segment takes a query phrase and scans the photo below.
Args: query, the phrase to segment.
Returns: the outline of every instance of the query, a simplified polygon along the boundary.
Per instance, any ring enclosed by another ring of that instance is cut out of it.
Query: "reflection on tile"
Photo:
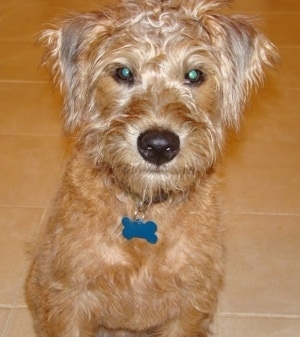
[[[226,250],[227,248],[225,287],[221,297],[220,312],[233,312],[271,314],[300,315],[300,292],[297,284],[300,284],[300,264],[298,263],[300,254],[300,216],[292,216],[226,215],[226,221],[228,228],[226,235]]]
[[[63,155],[63,146],[61,138],[57,137],[11,136],[0,136],[0,175],[4,178],[1,186],[0,195],[0,204],[4,205],[19,206],[43,207],[47,205],[53,188],[53,184],[57,183],[59,171],[62,163]]]

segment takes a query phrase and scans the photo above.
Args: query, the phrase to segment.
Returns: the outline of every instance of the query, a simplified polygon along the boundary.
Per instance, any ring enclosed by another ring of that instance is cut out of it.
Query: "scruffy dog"
[[[64,125],[75,143],[47,228],[38,243],[26,286],[28,303],[33,315],[37,335],[41,337],[131,336],[188,337],[209,336],[209,323],[216,308],[218,290],[222,282],[222,230],[219,224],[218,191],[215,167],[223,147],[226,129],[237,126],[252,86],[258,84],[263,79],[263,66],[272,66],[277,57],[275,47],[243,16],[228,16],[219,12],[230,1],[222,0],[123,0],[116,4],[88,14],[74,14],[62,21],[57,28],[47,30],[41,35],[48,49],[45,58],[64,94]]]

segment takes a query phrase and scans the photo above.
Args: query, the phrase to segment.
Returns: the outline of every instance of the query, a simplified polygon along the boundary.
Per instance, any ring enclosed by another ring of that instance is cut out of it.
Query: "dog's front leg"
[[[73,305],[70,301],[66,300],[63,306],[61,302],[55,306],[51,305],[50,304],[51,308],[47,308],[47,304],[44,302],[39,309],[34,322],[36,332],[38,337],[93,337],[96,331],[92,329],[92,325],[87,319],[85,323],[80,316],[79,312],[77,312]]]
[[[44,299],[41,299],[39,306],[36,311],[34,322],[35,330],[38,337],[89,337],[93,334],[82,334],[79,320],[78,315],[72,306],[69,300],[66,300],[62,307],[62,301],[58,301],[56,306],[51,298],[51,302]]]
[[[160,327],[157,335],[154,336],[165,337],[209,337],[209,325],[211,318],[209,314],[200,313],[196,310],[191,310],[187,313],[183,313],[174,319],[170,321],[166,324]]]
[[[27,295],[29,307],[32,312],[34,319],[34,325],[35,331],[38,337],[92,337],[95,332],[91,330],[92,324],[89,325],[88,319],[84,319],[84,316],[78,306],[77,296],[71,293],[73,292],[55,288],[55,285],[47,286],[44,284],[38,284],[38,282],[31,282],[33,281],[30,277],[28,280],[30,287],[27,291]]]

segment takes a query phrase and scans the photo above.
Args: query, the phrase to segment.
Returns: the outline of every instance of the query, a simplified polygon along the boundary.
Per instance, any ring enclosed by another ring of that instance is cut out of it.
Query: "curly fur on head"
[[[263,68],[272,66],[277,59],[276,48],[243,16],[225,16],[221,11],[230,1],[204,0],[123,0],[114,6],[101,8],[93,13],[69,15],[54,28],[44,31],[41,37],[47,48],[44,63],[49,65],[64,94],[64,127],[73,136],[75,143],[51,217],[43,239],[39,240],[36,254],[27,282],[27,299],[34,316],[37,332],[44,337],[95,336],[99,330],[102,337],[208,337],[209,331],[207,322],[215,311],[218,291],[222,282],[222,244],[219,217],[215,164],[222,151],[226,129],[238,126],[241,114],[252,88],[263,80]],[[157,224],[157,242],[153,246],[138,237],[128,242],[122,235],[122,219],[136,218],[139,213]]]
[[[119,172],[115,174],[120,181],[121,172],[131,171],[140,172],[141,157],[132,152],[131,147],[135,144],[137,135],[147,129],[154,128],[170,128],[181,135],[181,139],[191,150],[192,155],[183,158],[179,174],[187,179],[186,183],[181,178],[181,184],[173,183],[176,179],[164,179],[159,175],[159,183],[147,180],[154,189],[185,190],[199,173],[204,172],[214,163],[222,147],[226,127],[238,127],[241,113],[253,87],[263,81],[263,66],[271,66],[276,61],[277,55],[275,48],[260,32],[256,30],[247,18],[240,16],[225,16],[218,11],[228,4],[228,1],[199,1],[195,0],[145,1],[124,0],[112,8],[103,8],[96,12],[71,16],[62,21],[57,29],[45,31],[42,35],[48,49],[45,60],[52,68],[56,80],[64,91],[65,101],[64,117],[66,130],[70,132],[79,131],[89,144],[89,150],[95,163],[106,162],[107,153],[112,156],[109,160],[108,166]],[[116,69],[125,66],[130,70],[134,77],[134,85],[118,85],[111,80]],[[205,81],[200,85],[187,85],[185,77],[191,69],[199,69],[204,73]],[[131,190],[137,181],[128,182],[126,174],[127,184]],[[122,128],[126,129],[126,136],[119,134]],[[108,141],[113,134],[113,142]],[[194,151],[195,143],[199,149]],[[176,114],[178,122],[174,122]],[[134,167],[128,163],[136,163]]]
[[[42,36],[48,46],[49,51],[44,62],[52,64],[53,71],[59,83],[65,90],[67,96],[66,101],[66,128],[75,128],[79,120],[88,116],[82,116],[82,110],[86,115],[93,114],[93,103],[91,75],[96,74],[95,78],[100,75],[111,55],[113,63],[114,54],[112,50],[108,55],[109,40],[124,37],[123,41],[119,41],[121,49],[126,52],[131,46],[135,54],[143,56],[143,64],[150,58],[154,62],[158,61],[157,57],[164,55],[171,56],[172,49],[178,42],[182,52],[180,59],[169,59],[176,64],[179,72],[183,62],[183,58],[194,57],[207,53],[207,59],[204,63],[209,63],[213,69],[218,86],[219,104],[218,109],[221,117],[226,125],[234,126],[238,124],[240,115],[252,87],[261,82],[263,75],[263,65],[271,66],[276,63],[277,55],[275,48],[262,34],[253,27],[250,20],[242,16],[226,16],[215,12],[227,6],[230,1],[184,0],[156,1],[148,1],[122,0],[119,5],[113,8],[106,8],[94,13],[73,16],[62,22],[60,29],[45,31]],[[86,93],[90,94],[89,106],[86,106]],[[140,43],[145,48],[139,48]],[[140,61],[136,66],[141,67]],[[155,30],[149,28],[154,26]]]

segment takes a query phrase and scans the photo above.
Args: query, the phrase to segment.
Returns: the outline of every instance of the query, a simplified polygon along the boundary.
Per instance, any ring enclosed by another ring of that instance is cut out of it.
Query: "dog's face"
[[[185,192],[193,185],[195,178],[202,175],[213,166],[222,148],[225,127],[237,124],[251,87],[261,81],[263,75],[262,68],[264,64],[270,66],[277,57],[273,45],[244,18],[223,16],[215,12],[225,1],[184,0],[180,1],[135,1],[125,0],[116,8],[71,17],[65,20],[57,30],[47,30],[43,35],[49,48],[46,59],[51,65],[65,94],[65,128],[74,133],[95,166],[105,168],[123,188],[142,197],[148,197],[163,192]]]

